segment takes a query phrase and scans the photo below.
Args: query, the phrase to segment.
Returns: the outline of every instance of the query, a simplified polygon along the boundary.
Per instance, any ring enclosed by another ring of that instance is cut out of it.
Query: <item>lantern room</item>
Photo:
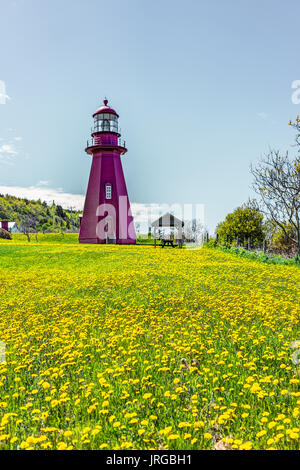
[[[114,109],[108,106],[108,101],[104,99],[104,105],[95,112],[93,116],[94,120],[94,126],[93,131],[94,133],[99,132],[108,132],[119,133],[118,126],[118,120],[119,116]]]

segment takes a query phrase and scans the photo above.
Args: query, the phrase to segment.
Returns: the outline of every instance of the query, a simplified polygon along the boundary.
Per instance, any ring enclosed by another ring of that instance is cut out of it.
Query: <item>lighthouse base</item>
[[[115,244],[136,244],[136,236],[133,219],[120,157],[121,150],[116,146],[111,145],[112,149],[103,148],[100,146],[94,146],[89,149],[93,155],[93,159],[83,213],[80,226],[79,242],[93,244],[106,244],[108,239],[115,240]],[[110,134],[101,134],[101,138],[113,138]]]
[[[79,238],[79,243],[84,244],[92,244],[119,245],[134,245],[136,244],[136,240],[127,239],[125,240],[101,240],[97,238],[90,239],[84,238]]]

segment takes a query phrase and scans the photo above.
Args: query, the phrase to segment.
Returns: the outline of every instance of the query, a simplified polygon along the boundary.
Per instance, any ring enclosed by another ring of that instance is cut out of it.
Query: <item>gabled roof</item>
[[[184,222],[179,219],[172,214],[168,213],[167,213],[160,217],[151,224],[152,227],[176,227],[174,228],[182,227],[184,226]]]

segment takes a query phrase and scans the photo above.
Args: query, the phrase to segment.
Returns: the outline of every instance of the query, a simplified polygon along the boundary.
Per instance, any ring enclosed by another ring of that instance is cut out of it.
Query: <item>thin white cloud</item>
[[[50,183],[47,181],[40,181],[37,185],[28,187],[12,186],[0,186],[0,194],[8,194],[14,196],[31,200],[37,200],[46,201],[50,206],[54,200],[56,205],[61,205],[63,208],[68,209],[72,208],[74,210],[83,211],[85,196],[82,194],[75,194],[63,192],[62,188],[54,189],[46,186]],[[163,214],[170,211],[182,219],[183,214],[180,213],[180,205],[170,206],[167,204],[160,204],[154,203],[150,204],[136,203],[131,203],[131,210],[136,227],[138,223],[140,233],[147,233],[151,223]],[[179,213],[173,210],[175,206],[178,206]]]
[[[13,164],[13,159],[18,153],[13,146],[14,145],[8,144],[4,144],[0,146],[0,163],[9,164]]]
[[[6,104],[6,100],[11,99],[7,94],[6,91],[6,85],[4,81],[2,80],[0,80],[0,104],[4,105]]]
[[[8,144],[3,144],[0,148],[0,154],[7,155],[17,155],[17,153],[13,147],[12,145]]]
[[[45,201],[51,205],[54,199],[56,205],[57,204],[61,205],[65,208],[72,207],[76,210],[82,211],[84,206],[85,196],[82,194],[75,194],[63,192],[62,188],[54,189],[46,187],[49,183],[48,181],[39,181],[37,185],[28,187],[12,186],[0,186],[0,194],[7,194],[18,197],[33,200],[39,200]],[[148,205],[137,203],[131,203],[132,214],[141,221],[147,221],[147,213]],[[157,204],[151,204],[151,214],[155,214],[159,215],[160,206]]]
[[[59,190],[45,187],[48,182],[40,181],[37,185],[28,187],[10,186],[0,186],[0,194],[7,194],[18,197],[22,198],[26,198],[32,200],[39,200],[45,201],[51,205],[54,199],[55,204],[61,205],[65,208],[72,207],[76,210],[82,210],[84,205],[84,195],[79,194],[75,194],[60,192]]]
[[[82,194],[75,194],[63,192],[61,188],[57,189],[46,187],[49,183],[48,181],[39,181],[37,185],[28,187],[12,186],[0,186],[0,194],[7,194],[18,197],[33,200],[37,200],[46,201],[50,206],[55,200],[55,203],[67,209],[72,207],[74,210],[83,211],[85,196]],[[158,204],[153,204],[131,203],[131,210],[136,222],[146,226],[150,222],[151,222],[161,215],[161,206]]]

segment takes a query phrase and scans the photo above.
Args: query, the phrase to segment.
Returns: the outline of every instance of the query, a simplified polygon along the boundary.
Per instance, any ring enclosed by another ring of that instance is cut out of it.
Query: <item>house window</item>
[[[106,192],[106,199],[112,199],[112,188],[111,184],[106,184],[105,188]]]

